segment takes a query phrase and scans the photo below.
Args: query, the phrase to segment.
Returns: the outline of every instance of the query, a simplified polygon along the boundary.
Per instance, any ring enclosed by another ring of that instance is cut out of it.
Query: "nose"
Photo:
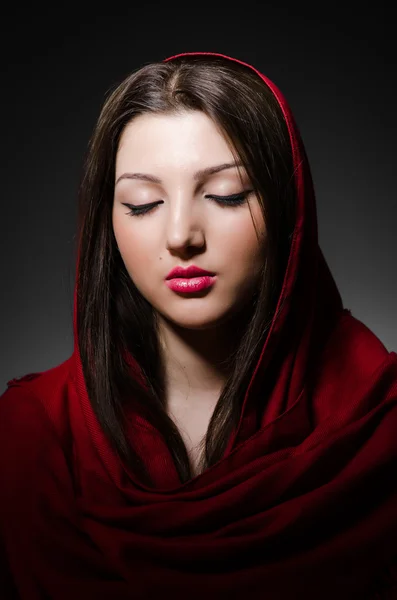
[[[198,205],[190,199],[180,195],[174,202],[170,201],[168,208],[168,218],[166,228],[166,246],[169,251],[180,252],[192,247],[201,248],[205,241],[202,221],[198,213]]]

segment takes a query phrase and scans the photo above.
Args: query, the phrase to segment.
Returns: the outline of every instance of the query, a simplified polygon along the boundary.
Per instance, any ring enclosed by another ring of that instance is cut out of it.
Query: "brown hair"
[[[259,199],[266,225],[266,251],[260,284],[245,315],[241,338],[228,363],[229,375],[212,416],[203,444],[200,469],[208,468],[221,458],[232,430],[237,425],[244,396],[274,315],[286,267],[295,221],[295,193],[291,144],[286,124],[278,102],[266,83],[250,68],[219,56],[190,55],[176,58],[168,62],[150,63],[129,75],[106,99],[88,147],[79,192],[77,329],[82,366],[90,401],[101,426],[119,457],[149,485],[150,481],[141,459],[127,440],[124,408],[128,398],[133,398],[166,440],[182,482],[188,481],[192,476],[187,450],[176,426],[164,409],[164,385],[155,311],[137,289],[127,272],[119,252],[113,232],[112,219],[116,154],[122,130],[135,116],[146,113],[163,114],[194,110],[203,111],[223,132],[235,157],[243,163]],[[138,363],[147,383],[147,390],[136,381],[123,357],[121,348],[126,348]]]

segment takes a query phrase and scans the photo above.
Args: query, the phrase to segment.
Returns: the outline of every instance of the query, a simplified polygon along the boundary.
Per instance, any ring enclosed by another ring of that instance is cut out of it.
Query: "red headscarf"
[[[316,207],[310,172],[303,145],[287,103],[275,85],[251,66],[224,55],[216,54],[250,67],[271,89],[281,107],[288,126],[293,152],[297,198],[297,218],[290,254],[278,306],[284,306],[273,322],[245,395],[240,421],[220,462],[182,485],[169,451],[158,431],[141,417],[130,414],[131,441],[146,462],[154,484],[148,487],[120,463],[99,425],[88,398],[78,346],[75,284],[74,351],[69,359],[53,369],[12,380],[0,400],[1,548],[5,557],[7,585],[16,587],[22,599],[124,599],[159,598],[220,599],[315,600],[397,598],[397,359],[367,327],[342,306],[341,298],[318,244]]]

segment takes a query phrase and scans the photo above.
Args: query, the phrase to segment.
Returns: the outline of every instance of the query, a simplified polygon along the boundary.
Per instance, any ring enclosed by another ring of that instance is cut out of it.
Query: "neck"
[[[181,327],[161,317],[159,321],[159,336],[165,386],[166,398],[176,398],[190,403],[211,401],[218,398],[226,382],[230,372],[228,361],[240,340],[243,324],[242,320],[225,323],[211,329],[189,329]]]

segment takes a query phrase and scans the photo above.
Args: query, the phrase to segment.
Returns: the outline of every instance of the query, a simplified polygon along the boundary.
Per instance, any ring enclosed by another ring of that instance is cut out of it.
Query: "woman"
[[[217,53],[186,53],[146,66],[133,73],[107,97],[91,141],[81,184],[77,268],[74,311],[74,352],[68,360],[52,369],[10,381],[0,401],[0,473],[2,485],[1,534],[6,598],[178,598],[278,598],[397,598],[397,356],[344,307],[337,288],[318,245],[315,199],[306,154],[287,103],[275,85],[250,65]]]

